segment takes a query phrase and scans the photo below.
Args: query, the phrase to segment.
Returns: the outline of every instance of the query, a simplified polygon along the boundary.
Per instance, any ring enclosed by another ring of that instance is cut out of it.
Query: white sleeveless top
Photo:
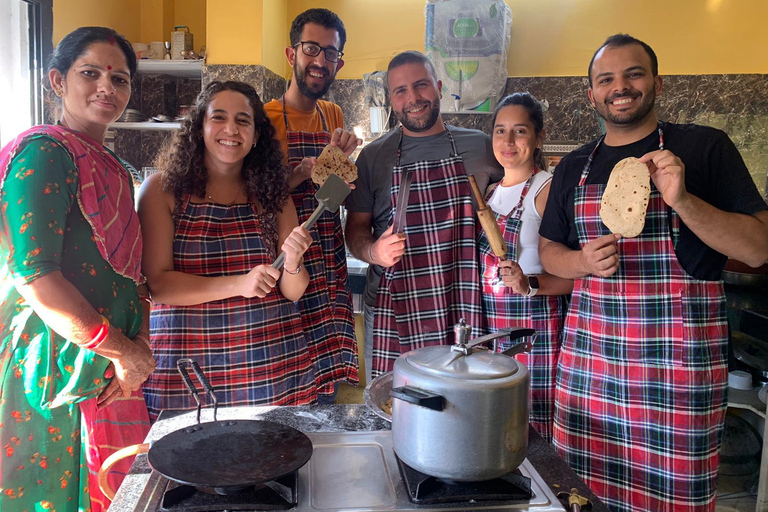
[[[523,202],[522,223],[518,246],[518,263],[526,275],[535,275],[544,273],[538,252],[539,236],[539,229],[541,222],[541,217],[538,213],[535,206],[535,199],[541,190],[552,178],[552,174],[542,170],[534,176],[531,186]],[[497,185],[487,203],[494,212],[501,215],[508,215],[514,207],[518,204],[525,182],[508,187]]]

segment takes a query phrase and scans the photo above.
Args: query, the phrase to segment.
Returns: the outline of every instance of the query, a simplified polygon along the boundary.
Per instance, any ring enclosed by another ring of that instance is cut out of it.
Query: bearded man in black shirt
[[[605,122],[607,134],[566,156],[556,169],[541,228],[540,256],[546,272],[575,280],[559,367],[553,442],[561,455],[614,511],[714,510],[717,468],[727,402],[727,327],[725,298],[720,274],[728,256],[756,267],[768,261],[768,210],[735,147],[724,132],[707,127],[659,122],[653,107],[663,88],[655,53],[648,45],[626,34],[611,36],[595,53],[589,67],[589,99]],[[631,239],[610,232],[599,217],[602,195],[614,165],[630,155],[649,165],[651,190],[643,232]]]

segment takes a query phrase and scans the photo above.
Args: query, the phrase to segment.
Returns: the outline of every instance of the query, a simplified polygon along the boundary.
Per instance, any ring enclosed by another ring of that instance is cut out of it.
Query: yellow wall
[[[287,14],[288,0],[269,0],[264,2],[264,24],[262,37],[263,49],[261,64],[279,74],[284,74],[288,67],[284,49],[289,43],[289,38],[290,20]]]
[[[170,33],[173,29],[174,23],[174,0],[141,0],[140,5],[140,38],[134,42],[140,42],[148,44],[154,41],[170,41]]]
[[[644,40],[656,50],[663,74],[768,73],[768,30],[763,26],[768,18],[768,0],[651,0],[620,2],[613,0],[505,0],[513,10],[512,37],[507,66],[508,76],[584,76],[590,56],[609,34],[624,31]],[[147,2],[155,1],[166,7],[173,4],[175,24],[187,24],[195,35],[195,49],[206,39],[210,64],[262,64],[286,77],[289,73],[283,50],[288,43],[288,26],[297,14],[311,7],[326,7],[340,15],[348,31],[344,68],[339,73],[339,78],[360,78],[363,73],[385,68],[391,57],[405,49],[424,49],[424,0],[227,0],[54,0],[54,43],[72,29],[85,24],[111,25],[131,40],[138,41],[142,35],[142,6]],[[205,30],[200,32],[200,13],[206,11]],[[181,19],[194,13],[194,20]]]
[[[586,74],[586,68],[594,50],[611,34],[624,31],[648,42],[659,56],[661,73],[673,74],[768,73],[768,30],[764,27],[768,17],[768,0],[648,0],[629,2],[610,0],[506,0],[513,12],[512,36],[507,67],[509,76],[578,76]],[[344,68],[339,73],[339,78],[360,78],[363,73],[386,68],[389,59],[400,51],[408,49],[424,50],[424,0],[289,0],[288,22],[305,9],[321,6],[333,10],[342,18],[348,33]]]
[[[224,3],[220,0],[207,0],[207,26],[206,30],[207,46],[207,64],[261,64],[262,50],[263,0],[228,0]]]
[[[140,0],[53,0],[53,44],[57,44],[66,34],[81,26],[107,26],[113,28],[123,35],[130,41],[138,41],[140,37]]]
[[[195,51],[199,51],[202,45],[206,45],[206,14],[207,10],[206,5],[206,0],[175,0],[174,10],[173,25],[187,25],[194,36],[194,47]],[[170,36],[166,36],[168,41]]]

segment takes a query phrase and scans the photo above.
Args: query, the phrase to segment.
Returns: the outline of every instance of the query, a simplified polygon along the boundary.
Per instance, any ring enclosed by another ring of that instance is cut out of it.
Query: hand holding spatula
[[[318,206],[302,226],[309,231],[324,211],[336,212],[339,208],[341,204],[350,192],[349,186],[337,175],[331,174],[315,195],[318,202]],[[285,252],[281,252],[272,265],[275,268],[279,269],[283,266],[285,258]]]

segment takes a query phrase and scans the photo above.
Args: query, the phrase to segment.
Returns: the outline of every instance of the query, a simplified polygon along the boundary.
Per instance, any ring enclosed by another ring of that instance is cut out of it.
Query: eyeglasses
[[[301,45],[303,54],[311,57],[315,57],[319,55],[322,50],[325,54],[325,58],[327,61],[335,63],[339,61],[343,55],[343,52],[333,47],[322,47],[315,43],[302,41],[294,46],[294,48]]]

